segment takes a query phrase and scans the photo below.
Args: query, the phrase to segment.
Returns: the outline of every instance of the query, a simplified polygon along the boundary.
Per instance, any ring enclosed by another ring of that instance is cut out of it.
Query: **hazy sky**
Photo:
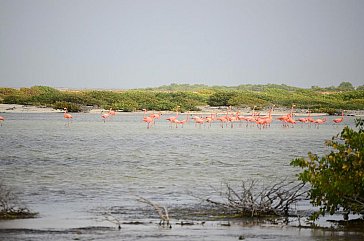
[[[284,84],[302,87],[339,85],[342,81],[349,81],[355,86],[364,85],[364,0],[185,0],[0,0],[0,87],[27,87],[35,85],[46,85],[56,87],[83,88],[134,88],[158,86],[173,83],[180,83],[235,86],[241,84],[264,84],[269,83]]]

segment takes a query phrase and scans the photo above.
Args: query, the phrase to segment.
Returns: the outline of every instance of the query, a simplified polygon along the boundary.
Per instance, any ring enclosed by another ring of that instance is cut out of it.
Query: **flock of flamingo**
[[[231,107],[227,109],[226,113],[220,116],[216,113],[203,116],[204,115],[196,115],[191,118],[189,113],[187,111],[185,119],[179,119],[179,106],[177,106],[176,115],[166,118],[170,125],[170,128],[180,126],[182,127],[191,120],[196,124],[194,125],[200,127],[204,125],[210,128],[213,122],[219,122],[222,128],[230,126],[232,129],[235,123],[239,123],[240,127],[245,120],[246,126],[255,125],[260,129],[269,127],[273,120],[272,113],[274,109],[274,106],[271,107],[267,115],[261,116],[259,112],[255,112],[255,106],[250,115],[240,115],[240,111],[233,113]],[[282,122],[283,127],[292,127],[298,122],[302,123],[314,124],[318,128],[327,121],[327,117],[315,119],[311,117],[311,112],[308,110],[308,116],[294,119],[294,104],[289,112],[288,114],[277,117],[276,119]],[[147,129],[148,129],[155,125],[157,120],[161,119],[161,112],[148,114],[146,109],[143,109],[144,113],[143,120],[147,125]],[[104,122],[109,118],[116,115],[116,111],[111,109],[105,113],[101,111],[101,117]],[[67,108],[64,108],[64,117],[67,121],[66,125],[70,126],[70,122],[73,117],[68,112]],[[341,123],[344,119],[344,113],[343,110],[340,118],[333,119],[333,124]],[[0,123],[1,127],[5,118],[0,115]]]
[[[274,107],[273,105],[269,110],[268,115],[261,116],[259,112],[255,112],[255,107],[250,115],[240,115],[239,111],[233,113],[231,107],[229,107],[224,115],[220,116],[216,113],[205,116],[199,115],[201,116],[196,115],[191,118],[189,113],[186,113],[186,118],[182,119],[178,119],[179,115],[178,106],[176,111],[176,115],[165,119],[169,122],[172,129],[173,125],[176,129],[179,126],[183,127],[190,119],[192,119],[196,126],[208,125],[206,126],[210,127],[213,122],[219,122],[222,128],[230,126],[232,128],[234,127],[234,123],[239,123],[240,127],[245,120],[246,126],[252,125],[256,125],[260,129],[269,127],[273,120],[272,114]],[[315,119],[311,117],[311,113],[312,112],[308,111],[308,116],[299,118],[296,121],[294,118],[294,104],[288,114],[280,116],[275,119],[282,122],[283,127],[293,127],[297,122],[304,123],[308,123],[309,125],[314,124],[317,129],[319,126],[327,121],[327,117],[320,119],[322,118]],[[144,111],[143,121],[147,123],[147,129],[151,128],[155,124],[155,120],[161,118],[161,113],[155,114],[154,112],[147,116],[147,111],[145,108]],[[344,119],[344,112],[342,111],[341,117],[333,120],[333,124],[341,123]]]

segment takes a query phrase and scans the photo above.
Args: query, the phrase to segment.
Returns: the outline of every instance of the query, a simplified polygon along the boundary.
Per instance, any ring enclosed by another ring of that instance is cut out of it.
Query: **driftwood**
[[[138,201],[149,205],[153,207],[153,208],[156,212],[160,218],[160,223],[158,224],[165,226],[163,225],[167,225],[167,227],[171,228],[170,220],[167,208],[164,206],[162,207],[157,204],[152,202],[149,200],[142,197],[138,197]]]
[[[107,221],[112,223],[116,225],[117,225],[119,230],[121,229],[121,223],[120,219],[113,215],[109,212],[105,212],[104,214],[103,212],[104,220],[105,221]]]
[[[290,208],[299,201],[307,198],[307,190],[305,190],[303,183],[297,183],[293,181],[286,181],[286,180],[276,183],[269,187],[261,186],[258,185],[256,180],[252,180],[248,181],[243,181],[239,189],[233,188],[230,184],[226,183],[226,190],[221,194],[222,200],[213,200],[207,197],[206,201],[209,203],[228,210],[231,212],[244,216],[264,216],[269,215],[288,216]]]
[[[4,184],[3,181],[0,181],[0,219],[4,219],[25,218],[31,218],[37,215],[36,214],[36,213],[31,212],[28,208],[21,204],[18,198],[11,189]]]

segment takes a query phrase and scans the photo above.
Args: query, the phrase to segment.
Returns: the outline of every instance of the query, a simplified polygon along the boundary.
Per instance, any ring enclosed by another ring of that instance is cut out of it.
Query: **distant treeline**
[[[78,112],[90,108],[98,108],[113,109],[127,112],[145,109],[149,110],[164,111],[170,111],[175,110],[178,105],[182,111],[195,110],[199,110],[199,106],[221,106],[250,107],[257,106],[258,109],[266,108],[274,104],[279,107],[290,107],[293,103],[298,108],[309,108],[313,111],[320,112],[333,113],[340,112],[340,110],[364,110],[364,85],[354,88],[350,82],[343,82],[337,87],[322,88],[313,86],[309,89],[295,87],[284,85],[266,84],[268,85],[241,85],[233,87],[219,86],[176,84],[152,88],[119,91],[89,90],[76,91],[74,90],[59,90],[51,87],[43,86],[34,86],[30,88],[22,88],[18,89],[10,88],[0,88],[0,103],[42,106],[52,107],[56,109],[62,109],[66,106],[70,112]]]

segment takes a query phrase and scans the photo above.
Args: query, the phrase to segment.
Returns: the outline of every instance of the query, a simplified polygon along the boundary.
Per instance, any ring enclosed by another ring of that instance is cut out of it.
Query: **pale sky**
[[[308,88],[314,85],[325,87],[339,84],[344,81],[349,81],[355,86],[364,85],[364,0],[0,0],[0,87],[29,87],[35,85],[45,85],[55,87],[80,88],[116,88],[123,89],[152,87],[174,83],[236,86],[242,84],[283,84]]]

